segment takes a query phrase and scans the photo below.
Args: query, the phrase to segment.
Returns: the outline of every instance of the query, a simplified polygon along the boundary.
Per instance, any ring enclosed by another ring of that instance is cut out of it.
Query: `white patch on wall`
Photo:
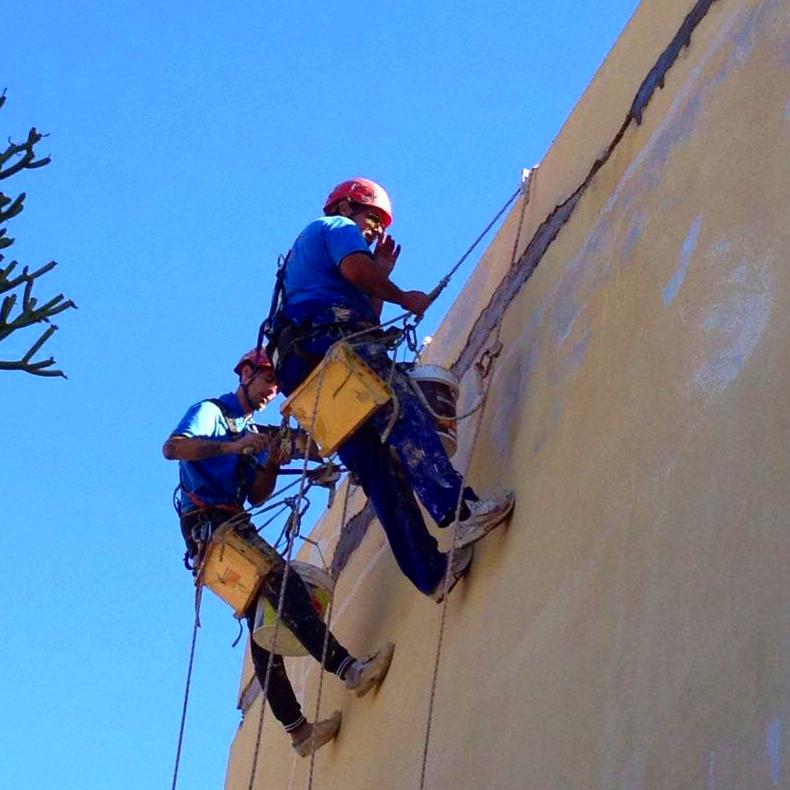
[[[773,290],[768,274],[742,261],[727,279],[727,294],[702,316],[702,330],[709,338],[712,351],[694,373],[693,380],[696,386],[709,394],[716,394],[725,390],[737,377],[757,347],[769,322],[773,300]]]
[[[766,746],[771,764],[771,780],[773,785],[780,786],[782,771],[782,751],[783,723],[780,719],[776,718],[769,724],[766,734]]]
[[[690,229],[681,247],[679,266],[663,290],[663,303],[666,307],[673,302],[686,277],[688,270],[691,258],[696,247],[698,240],[702,222],[702,215],[698,215],[693,221]]]
[[[733,248],[732,242],[725,237],[721,237],[712,243],[709,248],[710,252],[714,257],[719,258],[729,255]]]

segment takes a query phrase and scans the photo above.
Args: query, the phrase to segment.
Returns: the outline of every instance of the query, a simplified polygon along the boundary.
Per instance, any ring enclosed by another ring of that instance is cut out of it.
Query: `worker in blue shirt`
[[[261,592],[276,610],[286,565],[273,548],[263,542],[243,508],[245,503],[260,504],[270,495],[275,485],[280,463],[287,462],[267,435],[257,432],[252,419],[253,412],[263,408],[277,392],[272,366],[264,351],[253,350],[243,356],[233,371],[239,376],[239,388],[216,399],[203,400],[191,407],[163,446],[163,454],[167,459],[180,461],[180,512],[181,530],[187,545],[187,565],[197,571],[203,550],[213,531],[233,516],[236,531],[252,544],[261,548],[274,565],[262,582]],[[317,661],[321,662],[325,638],[327,642],[325,668],[345,682],[346,688],[361,696],[381,682],[387,672],[394,651],[391,642],[373,656],[360,660],[353,657],[327,629],[313,607],[309,592],[298,573],[288,572],[281,620]],[[257,678],[263,688],[269,662],[271,667],[267,699],[275,716],[290,735],[296,753],[306,756],[335,737],[342,718],[337,710],[330,718],[310,724],[305,718],[287,676],[282,656],[269,653],[251,639],[250,650]],[[254,603],[245,617],[252,632],[255,609]]]
[[[335,342],[354,333],[364,333],[352,339],[353,348],[393,390],[398,402],[398,415],[391,427],[392,404],[379,410],[338,448],[341,460],[355,474],[372,503],[400,569],[419,590],[439,602],[467,571],[473,556],[473,543],[507,518],[515,501],[510,493],[498,500],[480,498],[467,486],[449,461],[430,415],[413,390],[405,373],[394,369],[378,328],[383,301],[393,303],[419,317],[431,303],[430,295],[418,290],[403,291],[389,278],[401,250],[385,232],[392,220],[391,202],[383,187],[363,177],[339,183],[324,203],[324,215],[309,224],[296,239],[285,261],[278,309],[272,325],[270,348],[276,355],[276,376],[280,390],[288,396],[297,388]],[[452,526],[460,499],[460,509],[452,567],[425,525],[415,494],[439,527]]]

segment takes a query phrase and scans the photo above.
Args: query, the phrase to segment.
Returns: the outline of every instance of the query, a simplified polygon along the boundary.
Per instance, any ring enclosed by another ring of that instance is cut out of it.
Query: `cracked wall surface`
[[[563,127],[534,178],[529,203],[518,201],[433,339],[430,361],[451,366],[464,378],[461,410],[477,396],[471,366],[501,329],[503,350],[493,369],[486,410],[460,425],[457,461],[477,488],[512,487],[518,496],[513,522],[481,543],[471,572],[449,599],[425,768],[425,788],[662,789],[790,787],[790,527],[790,199],[790,11],[785,0],[645,0]],[[392,638],[398,646],[389,677],[376,694],[353,699],[331,675],[324,678],[322,712],[344,711],[340,736],[317,754],[313,788],[419,788],[441,611],[403,580],[360,491],[353,491],[345,533],[339,527],[342,493],[312,535],[338,574],[332,629],[358,654]],[[310,763],[295,757],[273,717],[266,715],[256,788],[304,788]],[[243,719],[230,750],[226,788],[247,788],[261,706],[247,661],[242,676]],[[313,717],[319,674],[311,659],[294,659],[288,668],[308,716]],[[318,562],[318,551],[308,545],[300,558]]]

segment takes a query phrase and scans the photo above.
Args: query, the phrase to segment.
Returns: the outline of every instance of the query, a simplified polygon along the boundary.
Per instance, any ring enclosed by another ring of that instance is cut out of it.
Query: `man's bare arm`
[[[388,275],[383,267],[377,265],[371,257],[363,253],[352,253],[344,258],[340,264],[339,269],[342,276],[361,291],[371,297],[396,304],[411,312],[421,316],[430,303],[428,295],[419,291],[403,291],[389,279]]]
[[[238,454],[249,452],[254,454],[269,449],[271,442],[270,438],[266,435],[254,433],[248,433],[238,439],[228,442],[196,437],[189,437],[181,435],[169,437],[164,444],[162,450],[164,457],[169,460],[188,461],[197,461],[221,455]]]

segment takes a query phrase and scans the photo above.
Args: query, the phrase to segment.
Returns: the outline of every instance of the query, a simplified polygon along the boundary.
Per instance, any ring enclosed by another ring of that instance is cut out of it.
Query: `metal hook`
[[[497,340],[490,348],[485,350],[476,364],[476,368],[479,370],[482,378],[487,378],[490,373],[494,361],[501,353],[503,349],[503,345],[501,341]]]

